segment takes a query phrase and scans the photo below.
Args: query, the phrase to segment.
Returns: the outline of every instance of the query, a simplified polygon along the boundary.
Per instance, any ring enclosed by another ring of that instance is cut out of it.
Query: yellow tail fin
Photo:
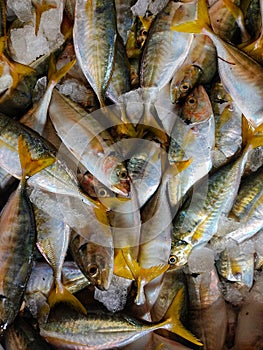
[[[243,117],[242,120],[242,124],[243,136],[242,134],[243,143],[246,147],[247,148],[253,148],[253,149],[258,147],[263,146],[263,123],[257,127],[255,128],[251,125],[245,117]]]
[[[116,254],[114,260],[114,274],[120,277],[121,277],[131,280],[135,279],[131,271],[127,265],[124,258],[123,257],[123,253],[121,249],[119,249]]]
[[[53,3],[48,4],[46,0],[42,0],[41,3],[38,3],[32,2],[34,7],[35,7],[36,13],[35,30],[35,35],[37,36],[39,29],[40,25],[41,17],[43,13],[43,12],[48,11],[48,10],[53,8],[57,8],[57,5]]]
[[[77,311],[79,311],[84,314],[87,314],[87,310],[85,308],[77,298],[72,294],[61,284],[58,286],[56,285],[51,291],[48,298],[48,303],[51,309],[54,305],[62,302],[65,303],[72,305]]]
[[[196,33],[201,33],[203,28],[204,28],[210,31],[210,19],[207,6],[206,0],[199,0],[197,6],[197,19],[187,22],[179,24],[175,24],[171,26],[171,29],[177,31],[181,32]]]
[[[173,300],[164,317],[165,323],[168,330],[193,343],[194,344],[201,346],[203,345],[193,334],[184,327],[180,320],[180,318],[181,310],[184,299],[184,288],[181,288],[176,295]]]
[[[61,68],[58,71],[56,68],[56,64],[55,59],[53,53],[50,58],[48,76],[49,84],[55,84],[61,80],[68,72],[74,65],[76,63],[76,59],[71,60],[71,61],[66,64]]]
[[[37,159],[33,159],[29,148],[27,143],[25,139],[21,134],[18,138],[18,150],[22,171],[22,180],[35,174],[54,163],[56,159],[56,158],[51,155],[46,156],[48,157]]]

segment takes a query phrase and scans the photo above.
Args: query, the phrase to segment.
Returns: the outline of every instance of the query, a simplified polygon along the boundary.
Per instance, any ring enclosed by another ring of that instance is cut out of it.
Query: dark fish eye
[[[92,277],[96,277],[97,276],[99,271],[97,266],[96,264],[92,264],[88,266],[87,270],[88,274]]]
[[[106,189],[102,187],[103,188],[99,188],[98,191],[98,196],[101,197],[106,197],[107,195],[107,190]]]
[[[169,258],[168,263],[171,265],[175,265],[176,264],[178,260],[176,256],[175,255],[171,255]]]
[[[189,90],[190,86],[188,83],[184,82],[185,83],[181,84],[180,89],[181,92],[187,92]]]
[[[194,105],[196,103],[196,99],[193,97],[192,97],[188,99],[188,103],[191,105]]]
[[[116,173],[120,180],[125,180],[127,178],[128,174],[126,169],[122,169],[124,170],[117,170]]]

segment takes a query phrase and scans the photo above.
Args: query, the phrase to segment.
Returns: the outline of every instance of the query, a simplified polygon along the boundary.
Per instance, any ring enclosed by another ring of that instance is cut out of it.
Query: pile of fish
[[[133,349],[170,350],[174,349],[239,350],[263,349],[263,81],[263,0],[229,0],[136,1],[104,0],[0,0],[0,15],[0,275],[0,348],[5,350],[46,349]]]

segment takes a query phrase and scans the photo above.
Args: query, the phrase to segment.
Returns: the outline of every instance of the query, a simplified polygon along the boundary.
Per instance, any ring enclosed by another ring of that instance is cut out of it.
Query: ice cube
[[[188,262],[188,266],[191,273],[194,273],[209,272],[213,269],[214,263],[214,253],[211,249],[203,247],[204,248],[200,248],[196,247],[198,248],[194,248],[189,256]]]
[[[18,18],[21,22],[26,22],[31,20],[32,18],[32,1],[30,0],[7,0],[7,7],[8,11],[10,10],[14,11],[13,12]]]
[[[36,38],[35,33],[35,29],[33,24],[28,24],[23,27],[19,28],[14,28],[10,30],[9,45],[8,45],[11,50],[12,58],[16,61],[28,65],[35,61],[39,57],[45,54],[49,54],[49,45],[46,38],[44,36],[38,35]]]
[[[128,292],[131,284],[131,281],[115,275],[113,275],[109,289],[105,291],[99,290],[99,289],[95,287],[95,289],[94,298],[103,304],[109,311],[114,312],[120,311],[124,309],[127,299]]]

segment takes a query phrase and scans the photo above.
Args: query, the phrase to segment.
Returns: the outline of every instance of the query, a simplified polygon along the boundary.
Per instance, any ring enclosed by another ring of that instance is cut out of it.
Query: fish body
[[[192,331],[198,334],[204,345],[204,349],[209,350],[215,349],[220,350],[222,349],[226,338],[227,320],[226,305],[220,290],[219,278],[214,267],[210,272],[202,272],[196,276],[195,274],[191,275],[192,274],[187,275],[187,282],[189,297],[189,320]]]
[[[69,315],[70,313],[64,314],[64,318],[52,317],[41,329],[41,335],[49,342],[57,346],[66,346],[72,349],[77,347],[84,350],[89,348],[98,349],[104,349],[118,347],[126,345],[159,328],[169,329],[186,338],[196,344],[201,345],[199,341],[184,328],[179,320],[180,311],[183,294],[182,288],[177,294],[173,301],[172,305],[165,315],[164,320],[156,324],[151,324],[147,322],[140,321],[129,316],[122,316],[118,314],[90,314],[84,317],[78,314]],[[176,311],[170,313],[172,308],[173,310],[176,304]]]
[[[114,254],[112,241],[112,237],[107,237],[106,232],[104,243],[98,244],[82,237],[75,232],[72,231],[70,241],[70,250],[73,257],[82,272],[91,283],[97,287],[102,290],[107,290],[110,284],[113,272],[113,262]]]
[[[166,6],[156,17],[151,25],[142,58],[140,76],[140,87],[158,87],[159,90],[163,88],[170,80],[176,68],[180,66],[186,57],[192,40],[192,35],[185,34],[181,36],[173,33],[170,29],[173,19],[182,15],[181,10],[185,15],[189,10],[187,4],[183,3],[169,2]]]
[[[39,334],[36,330],[31,324],[21,317],[17,317],[14,322],[7,330],[5,336],[5,342],[4,340],[6,350],[28,350],[32,349],[43,350],[48,350],[50,349],[49,345]]]
[[[77,0],[76,3],[73,33],[74,45],[77,58],[82,70],[90,84],[96,93],[102,107],[104,104],[105,93],[112,75],[114,64],[116,49],[117,27],[115,5],[113,0],[108,1],[104,0],[84,0],[86,1]]]
[[[129,182],[128,173],[118,148],[114,145],[114,141],[103,125],[98,122],[94,116],[90,115],[74,102],[54,90],[51,103],[49,110],[51,120],[58,134],[67,147],[79,162],[101,182],[107,186],[113,191],[119,193],[127,195],[129,188]],[[59,118],[60,114],[64,115],[64,119]],[[79,135],[77,139],[75,135]]]
[[[188,55],[181,68],[175,71],[173,78],[170,85],[170,96],[172,103],[178,102],[186,97],[196,85],[209,83],[215,74],[217,66],[216,59],[216,50],[214,45],[210,38],[202,34],[198,34],[194,36]]]
[[[241,149],[242,145],[242,114],[236,104],[232,100],[230,96],[223,87],[222,83],[216,83],[213,87],[211,93],[211,101],[214,113],[215,119],[215,146],[212,151],[212,155],[213,167],[217,168],[225,164]]]
[[[230,211],[235,199],[248,155],[247,149],[240,158],[233,163],[221,168],[207,179],[205,178],[200,182],[194,192],[195,198],[192,202],[187,210],[181,210],[174,221],[171,256],[175,258],[175,266],[183,266],[187,261],[188,256],[193,247],[206,244],[218,230],[219,218],[223,215],[227,216]]]

